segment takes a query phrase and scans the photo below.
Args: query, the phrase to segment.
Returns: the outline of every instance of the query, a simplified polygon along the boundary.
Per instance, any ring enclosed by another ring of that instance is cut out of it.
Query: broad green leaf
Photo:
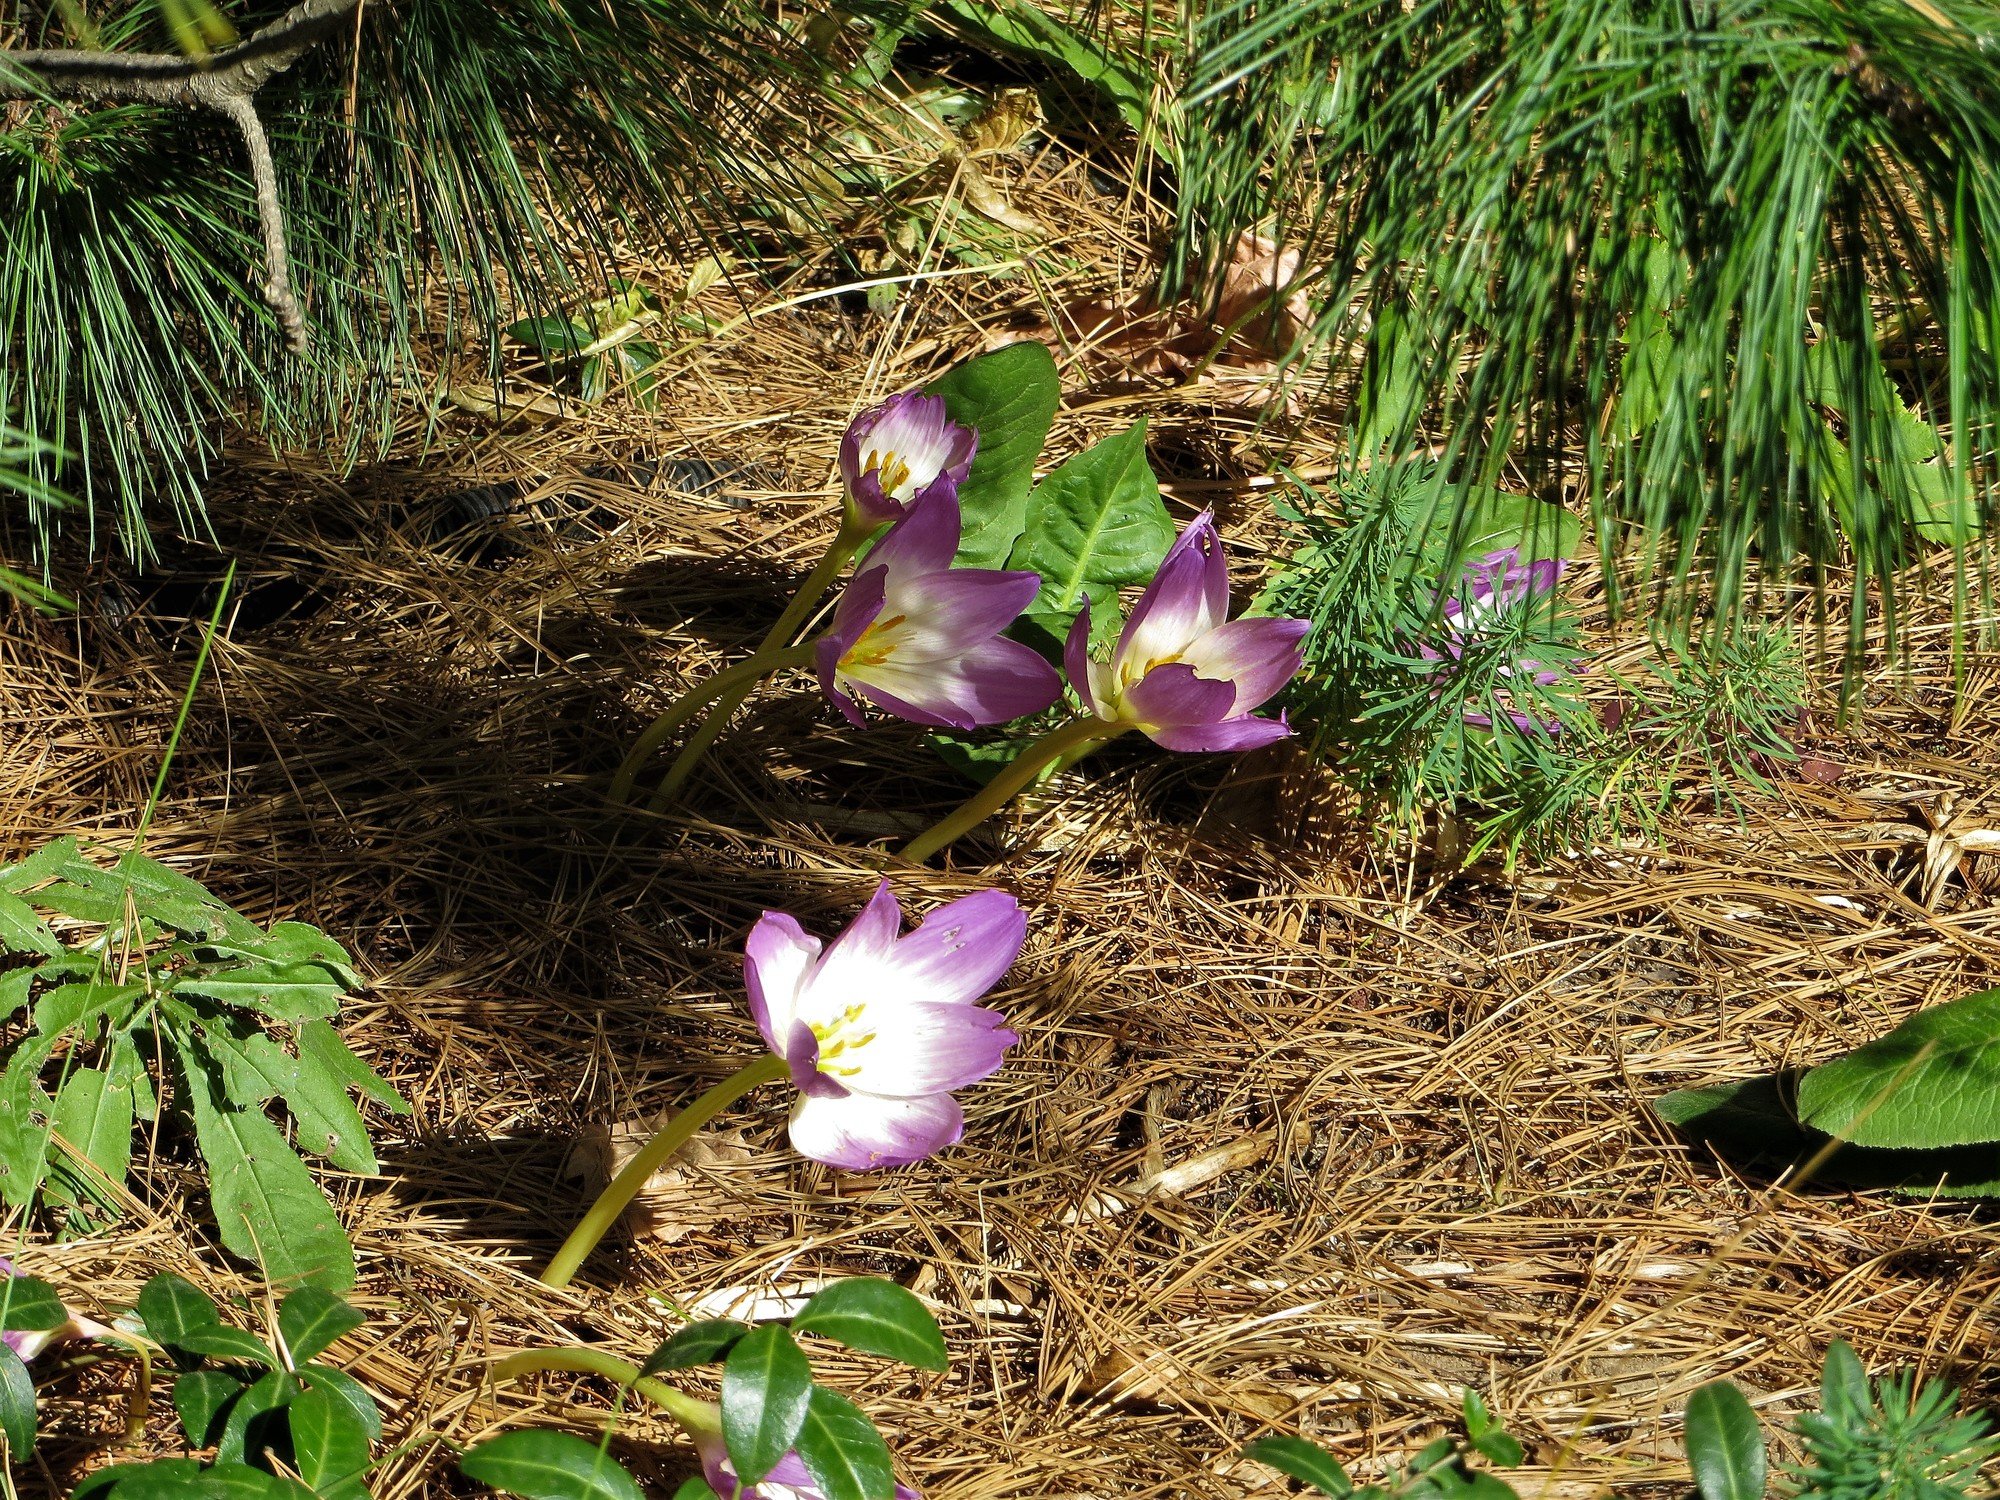
[[[37,1429],[36,1397],[33,1382],[25,1364],[12,1348],[0,1342],[0,1435],[4,1435],[8,1462],[17,1464],[33,1451]]]
[[[35,953],[51,957],[63,952],[63,946],[29,904],[11,893],[0,891],[0,950],[15,953]]]
[[[192,972],[173,981],[173,989],[268,1015],[276,1020],[293,1024],[333,1016],[347,988],[325,968],[313,962],[285,965],[238,964],[227,968]]]
[[[0,1329],[11,1331],[45,1331],[57,1328],[69,1320],[69,1315],[55,1289],[47,1283],[33,1277],[18,1274],[0,1278]]]
[[[1687,1452],[1701,1500],[1762,1500],[1765,1491],[1766,1467],[1764,1440],[1760,1425],[1746,1398],[1736,1386],[1725,1380],[1703,1385],[1690,1397],[1684,1422]]]
[[[374,1176],[380,1168],[368,1138],[366,1126],[348,1094],[346,1079],[319,1063],[316,1054],[294,1057],[266,1035],[251,1036],[237,1055],[266,1082],[268,1093],[281,1094],[295,1121],[294,1139],[298,1147],[328,1159],[343,1170]],[[211,1035],[211,1045],[220,1053],[223,1049],[222,1040]]]
[[[210,1196],[220,1239],[229,1251],[259,1263],[270,1281],[311,1282],[340,1292],[352,1288],[355,1276],[354,1253],[329,1204],[290,1145],[260,1110],[216,1105],[211,1090],[216,1087],[211,1059],[174,1033],[189,1082],[187,1093],[199,1150],[209,1169]]]
[[[1494,1429],[1482,1434],[1471,1442],[1472,1447],[1496,1466],[1507,1469],[1518,1468],[1525,1460],[1525,1449],[1517,1439],[1502,1430]]]
[[[1845,1340],[1835,1339],[1828,1348],[1821,1377],[1822,1411],[1837,1424],[1858,1420],[1871,1408],[1870,1386],[1866,1372],[1854,1350]]]
[[[308,923],[283,921],[275,924],[252,943],[242,944],[218,941],[205,946],[219,958],[237,958],[284,967],[315,963],[324,968],[350,990],[360,988],[360,978],[350,954],[336,941]]]
[[[459,1469],[469,1478],[525,1500],[646,1500],[636,1480],[598,1445],[568,1433],[544,1430],[522,1430],[504,1433],[469,1450],[460,1458]]]
[[[129,1091],[137,1118],[149,1121],[157,1117],[157,1097],[153,1088],[145,1057],[141,1055],[135,1035],[129,1030],[116,1033],[110,1040],[105,1061],[106,1070],[116,1085]]]
[[[19,893],[78,868],[95,869],[82,856],[76,840],[73,836],[63,836],[50,841],[16,864],[0,869],[0,890]]]
[[[508,326],[505,331],[508,338],[534,350],[546,360],[574,358],[578,350],[592,342],[590,331],[564,317],[540,317],[520,320]]]
[[[888,1448],[872,1422],[856,1405],[817,1385],[811,1391],[805,1419],[793,1446],[826,1500],[891,1500],[895,1487],[892,1459]]]
[[[82,1479],[71,1493],[70,1500],[107,1500],[127,1480],[138,1480],[133,1489],[123,1492],[129,1500],[148,1500],[155,1496],[204,1500],[198,1484],[204,1468],[194,1459],[169,1458],[143,1463],[119,1463],[94,1470]],[[176,1482],[185,1488],[174,1489]]]
[[[122,1013],[148,993],[144,984],[72,983],[49,989],[34,1003],[35,1029],[51,1038],[109,1013],[114,1014],[114,1025],[122,1018]]]
[[[274,1354],[262,1340],[243,1329],[220,1323],[208,1327],[187,1329],[172,1341],[175,1347],[209,1358],[233,1362],[244,1362],[268,1368],[278,1367],[278,1362]]]
[[[107,1185],[123,1185],[129,1165],[135,1112],[131,1086],[101,1069],[75,1068],[60,1087],[54,1102],[53,1125],[61,1146],[82,1160],[64,1165],[65,1172],[90,1199],[115,1216],[118,1206]]]
[[[730,1351],[724,1367],[721,1396],[722,1423],[727,1451],[743,1484],[756,1485],[793,1446],[804,1420],[811,1391],[811,1370],[806,1357],[783,1325],[763,1324],[744,1336]]]
[[[370,1437],[344,1401],[323,1389],[309,1388],[297,1395],[289,1405],[289,1426],[298,1476],[321,1500],[367,1500],[365,1477],[370,1458]]]
[[[1034,742],[1032,738],[977,738],[954,731],[933,731],[927,737],[929,744],[947,766],[979,785],[985,785],[1012,763]],[[1045,772],[1036,778],[1036,786],[1056,774],[1057,766],[1053,761]]]
[[[360,1326],[366,1320],[362,1313],[324,1287],[308,1286],[293,1291],[284,1298],[279,1311],[279,1334],[294,1366],[308,1362],[339,1338]]]
[[[136,1302],[136,1309],[144,1323],[147,1336],[162,1344],[176,1344],[189,1333],[218,1326],[221,1320],[214,1303],[190,1282],[169,1272],[152,1277],[141,1290]]]
[[[351,1051],[335,1029],[325,1021],[311,1021],[299,1028],[295,1043],[302,1063],[311,1063],[398,1115],[409,1115],[412,1108],[389,1083],[377,1075]]]
[[[1004,52],[1025,55],[1059,67],[1104,95],[1134,131],[1145,128],[1152,89],[1151,72],[1025,0],[937,0],[927,16],[946,15],[959,29]]]
[[[244,1462],[261,1454],[266,1447],[275,1446],[282,1420],[271,1415],[283,1411],[298,1392],[297,1382],[287,1372],[271,1371],[250,1385],[229,1405],[217,1446],[217,1462]]]
[[[978,430],[978,446],[967,477],[958,491],[964,530],[955,563],[963,567],[1000,568],[1023,530],[1034,469],[1060,401],[1060,387],[1051,351],[1038,341],[1024,341],[964,362],[927,389],[929,394],[944,396],[951,420]]]
[[[1807,1072],[1798,1088],[1799,1117],[1808,1126],[1866,1147],[1933,1148],[2000,1141],[2000,989],[1992,989],[1921,1011],[1879,1040]]]
[[[720,1500],[713,1488],[709,1485],[704,1477],[697,1475],[691,1477],[676,1489],[672,1500]]]
[[[721,1360],[749,1330],[749,1325],[732,1320],[717,1319],[693,1322],[678,1331],[660,1345],[644,1363],[641,1373],[649,1375],[693,1367]]]
[[[172,1392],[173,1403],[189,1445],[198,1449],[209,1447],[219,1436],[220,1419],[226,1406],[245,1387],[244,1382],[226,1372],[209,1370],[183,1372],[174,1381]]]
[[[1451,491],[1434,485],[1423,489],[1415,506],[1419,522],[1414,535],[1415,550],[1448,593],[1454,591],[1466,566],[1487,553],[1516,547],[1524,560],[1573,557],[1581,541],[1581,522],[1563,508],[1529,496],[1488,488],[1473,489],[1461,510],[1455,511]]]
[[[812,1332],[829,1337],[853,1349],[939,1372],[948,1369],[948,1352],[935,1320],[915,1294],[885,1278],[862,1277],[839,1280],[813,1296],[791,1323],[794,1333]]]
[[[25,1209],[33,1205],[48,1168],[49,1140],[46,1122],[52,1104],[39,1085],[40,1074],[56,1043],[57,1036],[39,1033],[26,1037],[14,1047],[0,1076],[0,1198],[10,1207]]]
[[[306,1388],[321,1391],[345,1403],[355,1422],[373,1442],[382,1438],[383,1426],[379,1408],[372,1394],[355,1378],[342,1371],[318,1364],[305,1364],[297,1372]]]
[[[1244,1457],[1269,1466],[1330,1496],[1345,1497],[1353,1494],[1353,1486],[1343,1468],[1329,1455],[1303,1439],[1286,1436],[1271,1436],[1254,1441],[1243,1450]]]
[[[1087,598],[1093,613],[1093,634],[1101,636],[1119,620],[1119,588],[1149,582],[1174,539],[1175,531],[1146,458],[1144,421],[1124,433],[1105,439],[1064,463],[1037,485],[1028,501],[1024,530],[1009,556],[1008,567],[1040,573],[1044,584],[1027,612],[1033,621],[1060,639]]]
[[[316,1493],[288,1475],[275,1474],[243,1463],[219,1462],[209,1467],[201,1476],[198,1488],[204,1500],[316,1500]],[[116,1491],[117,1500],[146,1500],[132,1487],[138,1481],[128,1481]]]

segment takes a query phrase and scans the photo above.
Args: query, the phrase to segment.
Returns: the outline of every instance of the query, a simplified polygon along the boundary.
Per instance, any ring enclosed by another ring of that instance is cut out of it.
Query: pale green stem
[[[760,644],[758,656],[788,643],[868,536],[843,524],[840,534]],[[748,695],[751,684],[745,683],[724,694],[676,758],[647,807],[657,813],[670,804],[710,746],[723,730]]]
[[[668,1412],[693,1436],[712,1427],[709,1405],[658,1379],[642,1375],[638,1366],[596,1349],[581,1347],[526,1350],[506,1357],[495,1363],[490,1372],[495,1384],[538,1372],[562,1371],[600,1375],[630,1389]]]
[[[645,1183],[715,1114],[760,1085],[786,1077],[790,1069],[783,1059],[765,1054],[706,1091],[656,1133],[608,1185],[541,1274],[540,1282],[553,1288],[567,1286],[583,1262],[607,1234]]]
[[[1073,719],[1034,742],[959,809],[901,848],[900,856],[913,862],[922,862],[992,816],[1035,780],[1045,768],[1058,763],[1066,766],[1131,727],[1087,716]]]
[[[630,800],[636,778],[646,762],[673,733],[705,705],[733,690],[744,696],[759,679],[787,668],[804,664],[811,658],[804,648],[783,650],[763,649],[751,657],[708,678],[678,699],[645,730],[613,777],[607,794],[611,801],[622,803]]]

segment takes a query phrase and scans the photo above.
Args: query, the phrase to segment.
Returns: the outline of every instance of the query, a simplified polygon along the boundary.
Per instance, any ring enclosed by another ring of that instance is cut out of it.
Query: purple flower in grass
[[[957,485],[965,480],[977,446],[977,432],[949,421],[944,398],[908,392],[893,397],[856,418],[845,433],[838,455],[848,515],[871,531],[902,516],[912,501],[942,490],[955,495]]]
[[[1245,750],[1283,738],[1292,732],[1283,719],[1258,718],[1253,712],[1281,690],[1300,669],[1309,621],[1285,618],[1227,618],[1229,598],[1226,564],[1211,514],[1202,513],[1181,533],[1127,620],[1108,664],[1090,660],[1090,611],[1079,614],[1070,631],[1065,654],[1069,679],[1089,710],[1101,720],[1136,727],[1164,748],[1189,752]]]
[[[80,1339],[99,1337],[109,1331],[102,1324],[71,1314],[65,1322],[55,1328],[46,1330],[14,1330],[0,1331],[0,1339],[25,1363],[33,1360],[42,1352],[53,1345]],[[0,1256],[0,1277],[11,1279],[19,1274],[7,1258]]]
[[[858,691],[889,713],[919,724],[956,730],[1002,723],[1046,709],[1061,693],[1060,675],[1032,649],[1001,636],[1040,591],[1041,579],[1033,572],[951,568],[962,530],[956,493],[933,488],[917,498],[866,558],[837,605],[830,630],[814,646],[822,688],[853,724],[865,723],[852,695]]]
[[[711,1426],[690,1425],[708,1485],[721,1500],[825,1500],[825,1495],[795,1451],[786,1453],[765,1477],[749,1487],[741,1484],[721,1433],[720,1408],[705,1403],[714,1414]],[[897,1482],[893,1500],[922,1500],[918,1491]]]
[[[745,978],[752,1013],[766,1042],[788,1065],[800,1095],[788,1124],[792,1145],[802,1154],[846,1171],[911,1165],[957,1142],[963,1134],[964,1114],[951,1092],[991,1076],[1018,1038],[999,1013],[975,1004],[1009,969],[1025,940],[1026,917],[1011,894],[986,890],[939,907],[905,935],[897,901],[886,881],[846,931],[824,948],[787,913],[766,911],[745,942]]]
[[[1458,594],[1445,600],[1441,620],[1445,634],[1441,646],[1419,645],[1419,655],[1427,660],[1462,662],[1468,646],[1499,627],[1507,614],[1552,594],[1568,566],[1565,558],[1540,558],[1523,563],[1518,547],[1491,551],[1467,564]],[[1532,681],[1536,686],[1548,687],[1562,680],[1562,674],[1546,667],[1539,659],[1524,657],[1496,669],[1501,679]],[[1509,708],[1506,715],[1518,731],[1556,733],[1562,725],[1556,720]],[[1491,730],[1494,719],[1483,711],[1467,705],[1461,714],[1465,724]]]

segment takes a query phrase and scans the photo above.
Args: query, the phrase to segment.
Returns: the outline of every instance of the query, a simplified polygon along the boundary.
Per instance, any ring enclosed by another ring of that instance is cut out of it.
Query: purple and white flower
[[[1285,618],[1228,619],[1229,591],[1226,563],[1211,514],[1203,513],[1183,530],[1127,620],[1108,664],[1090,659],[1091,620],[1087,607],[1073,622],[1064,654],[1070,681],[1089,711],[1103,721],[1137,728],[1164,748],[1191,752],[1245,750],[1281,739],[1291,732],[1283,718],[1263,719],[1253,713],[1282,689],[1300,669],[1309,621]]]
[[[749,1487],[742,1484],[722,1438],[719,1407],[704,1403],[713,1413],[712,1425],[690,1425],[707,1484],[721,1500],[826,1500],[825,1493],[812,1478],[796,1451],[787,1452],[764,1478]],[[922,1500],[919,1492],[899,1482],[895,1485],[894,1500]]]
[[[109,1331],[105,1326],[89,1319],[70,1314],[65,1322],[50,1330],[0,1330],[0,1338],[25,1364],[53,1345],[75,1340],[99,1337]],[[0,1256],[0,1277],[11,1279],[19,1274],[9,1259]]]
[[[837,604],[830,630],[815,644],[815,660],[824,691],[854,725],[865,723],[852,694],[858,692],[896,716],[925,726],[960,729],[1003,723],[1048,708],[1061,693],[1060,676],[1037,652],[1000,635],[1034,599],[1042,584],[1035,572],[951,568],[962,530],[955,491],[935,488],[925,491],[873,549]]]
[[[998,1012],[976,1005],[1019,956],[1027,920],[1016,899],[1001,890],[982,891],[937,908],[906,935],[896,898],[885,880],[855,921],[826,948],[787,913],[767,911],[751,931],[745,949],[745,981],[752,1013],[770,1049],[787,1063],[800,1095],[788,1124],[791,1142],[801,1154],[844,1170],[907,1166],[958,1142],[965,1118],[952,1092],[991,1076],[1018,1038]]]
[[[912,501],[941,490],[955,495],[957,486],[965,480],[977,447],[977,431],[949,421],[945,399],[906,391],[857,417],[844,435],[838,456],[850,522],[869,533],[902,516]]]
[[[1440,620],[1444,633],[1441,645],[1419,645],[1419,655],[1429,661],[1462,663],[1468,648],[1499,628],[1508,614],[1522,607],[1530,607],[1554,592],[1568,565],[1565,558],[1539,558],[1523,563],[1518,546],[1487,552],[1466,565],[1458,594],[1445,599]],[[1549,669],[1537,658],[1524,657],[1497,667],[1499,677],[1509,680],[1530,680],[1537,686],[1548,687],[1562,680],[1562,673]],[[1527,732],[1557,733],[1561,721],[1511,708],[1505,714],[1517,729]],[[1468,704],[1461,713],[1465,724],[1491,730],[1494,719],[1487,713]]]

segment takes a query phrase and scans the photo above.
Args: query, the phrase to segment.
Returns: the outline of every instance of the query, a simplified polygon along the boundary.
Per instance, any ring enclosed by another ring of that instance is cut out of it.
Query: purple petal
[[[985,995],[1015,962],[1025,941],[1027,918],[1017,899],[1003,890],[984,890],[936,908],[894,946],[893,959],[919,994],[939,1003],[970,1003]]]
[[[906,577],[947,570],[958,547],[961,534],[961,518],[955,488],[931,487],[910,503],[902,518],[891,527],[868,554],[862,565],[871,570],[887,569],[892,592]]]
[[[1235,688],[1234,711],[1243,714],[1263,704],[1289,683],[1303,664],[1302,642],[1311,628],[1310,622],[1296,619],[1260,617],[1234,620],[1219,626],[1192,645],[1183,658],[1201,678],[1230,681]]]
[[[881,614],[886,596],[887,570],[873,566],[853,579],[840,597],[830,629],[814,644],[814,662],[823,692],[857,728],[866,724],[851,696],[842,690],[837,679],[840,661]]]
[[[859,914],[831,943],[810,976],[796,1009],[800,1018],[828,1022],[848,1006],[868,1000],[876,987],[876,974],[889,960],[902,925],[902,912],[888,880],[883,880]]]
[[[948,1093],[917,1099],[892,1099],[855,1093],[843,1099],[801,1098],[795,1104],[789,1123],[790,1142],[800,1154],[844,1170],[857,1171],[907,1166],[960,1141],[964,1128],[963,1110]]]
[[[1005,1017],[993,1010],[972,1005],[920,1003],[866,1004],[856,1025],[867,1028],[866,1041],[841,1054],[839,1081],[845,1091],[893,1099],[919,1099],[950,1092],[988,1077],[999,1067],[1007,1050],[1019,1042],[1019,1036],[1004,1025]]]
[[[777,1055],[790,1059],[788,1048],[799,997],[821,953],[821,942],[805,932],[796,919],[784,912],[765,911],[744,941],[744,976],[750,1011],[765,1041]]]
[[[996,636],[944,660],[904,664],[894,660],[843,669],[846,679],[882,708],[908,721],[929,726],[962,729],[1004,723],[1047,709],[1061,694],[1061,677],[1038,653],[1019,643]]]
[[[1254,749],[1287,737],[1293,732],[1283,719],[1269,719],[1246,715],[1204,725],[1175,726],[1146,731],[1151,739],[1164,748],[1186,753],[1227,752]]]
[[[1064,658],[1065,668],[1070,684],[1088,711],[1100,718],[1110,717],[1095,690],[1091,672],[1090,645],[1092,620],[1089,596],[1085,594],[1080,612],[1073,621],[1065,641]]]
[[[1189,524],[1166,555],[1157,574],[1145,590],[1124,627],[1114,655],[1114,664],[1122,666],[1129,661],[1138,665],[1175,658],[1193,641],[1221,624],[1227,618],[1228,588],[1226,564],[1211,513],[1205,512]]]
[[[1039,575],[1032,572],[953,568],[904,578],[895,584],[884,607],[888,613],[906,616],[907,624],[898,631],[893,655],[898,662],[933,660],[955,654],[1004,631],[1034,599],[1043,584]]]
[[[1124,693],[1122,705],[1126,716],[1156,740],[1155,727],[1211,724],[1230,716],[1237,693],[1232,683],[1199,677],[1193,667],[1181,662],[1156,667]]]

